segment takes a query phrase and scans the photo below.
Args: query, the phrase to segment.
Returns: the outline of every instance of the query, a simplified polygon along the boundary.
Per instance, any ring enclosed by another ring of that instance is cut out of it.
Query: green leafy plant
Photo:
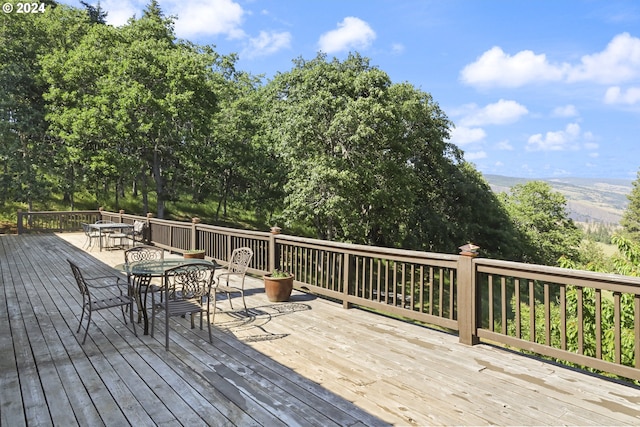
[[[291,274],[285,271],[279,269],[275,269],[271,274],[270,277],[273,278],[285,278],[290,276]]]

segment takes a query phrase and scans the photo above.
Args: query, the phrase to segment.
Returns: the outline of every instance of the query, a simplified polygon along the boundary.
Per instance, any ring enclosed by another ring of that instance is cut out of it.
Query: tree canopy
[[[566,198],[560,193],[554,192],[548,184],[540,181],[532,181],[525,184],[520,184],[513,187],[509,195],[503,193],[503,200],[506,208],[516,228],[524,238],[521,255],[519,257],[522,261],[550,265],[555,265],[561,257],[576,259],[582,234],[570,218],[566,209]]]
[[[554,264],[561,254],[573,256],[578,234],[557,194],[537,184],[515,189],[510,197],[498,198],[475,167],[464,160],[462,151],[448,140],[453,124],[430,94],[407,83],[394,83],[385,72],[354,51],[343,61],[320,54],[309,60],[297,58],[290,70],[281,72],[268,81],[235,69],[237,55],[219,55],[213,46],[202,46],[175,38],[173,18],[164,16],[156,0],[151,0],[142,15],[117,28],[105,24],[106,11],[83,2],[84,9],[55,4],[39,16],[0,15],[3,26],[0,35],[0,187],[0,203],[10,200],[38,203],[59,192],[72,209],[76,194],[90,194],[96,205],[118,210],[122,196],[139,198],[138,213],[166,214],[167,203],[183,201],[192,213],[205,203],[215,205],[213,219],[224,220],[230,205],[249,211],[259,223],[279,224],[313,237],[359,243],[452,253],[469,241],[481,246],[485,256]]]

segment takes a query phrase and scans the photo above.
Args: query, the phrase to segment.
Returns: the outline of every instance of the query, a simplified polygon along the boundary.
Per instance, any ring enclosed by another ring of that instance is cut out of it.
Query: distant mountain
[[[576,221],[581,222],[604,223],[618,225],[627,206],[628,202],[627,196],[632,188],[632,180],[614,179],[566,178],[536,179],[548,183],[554,190],[563,194],[567,200],[567,207],[570,213],[570,217]],[[483,175],[494,192],[509,192],[514,185],[534,181],[531,179],[519,178],[496,175]]]

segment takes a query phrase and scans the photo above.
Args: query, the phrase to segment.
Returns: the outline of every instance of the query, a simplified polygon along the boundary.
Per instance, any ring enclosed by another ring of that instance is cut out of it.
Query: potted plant
[[[265,291],[270,302],[284,302],[289,300],[293,287],[293,274],[277,269],[271,273],[264,276]]]
[[[205,257],[205,251],[203,250],[188,250],[183,253],[183,257],[186,259],[204,259]]]

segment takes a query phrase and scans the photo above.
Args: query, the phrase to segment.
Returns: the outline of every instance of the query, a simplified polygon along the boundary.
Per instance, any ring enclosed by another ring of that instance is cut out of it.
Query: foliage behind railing
[[[480,301],[484,302],[479,308],[477,335],[482,338],[575,364],[626,377],[640,380],[640,323],[640,279],[632,277],[477,258],[475,262],[477,274],[477,291]]]
[[[97,212],[19,213],[19,221],[27,222],[18,230],[68,230],[99,217],[117,222],[132,223],[136,220],[147,221],[148,242],[171,251],[182,253],[187,250],[202,249],[207,257],[225,264],[234,248],[249,246],[254,252],[249,272],[262,275],[278,268],[293,272],[297,289],[313,292],[342,302],[345,307],[354,305],[439,326],[458,333],[462,343],[472,344],[485,340],[640,381],[640,333],[640,278],[478,258],[339,243],[266,232],[241,230],[202,224],[196,219],[191,223],[163,220],[120,213]]]

